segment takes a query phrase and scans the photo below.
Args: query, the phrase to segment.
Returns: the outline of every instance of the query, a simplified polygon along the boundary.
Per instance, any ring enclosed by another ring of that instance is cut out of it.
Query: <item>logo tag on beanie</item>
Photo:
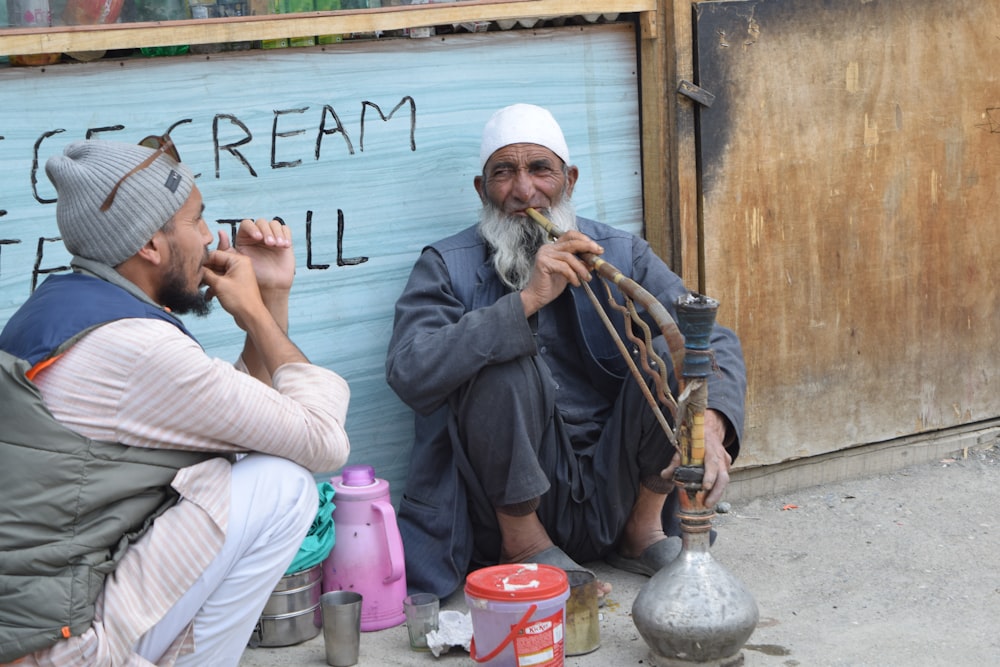
[[[179,186],[182,180],[180,175],[177,171],[172,169],[167,177],[165,183],[165,187],[170,190],[171,193],[176,193],[177,189]]]

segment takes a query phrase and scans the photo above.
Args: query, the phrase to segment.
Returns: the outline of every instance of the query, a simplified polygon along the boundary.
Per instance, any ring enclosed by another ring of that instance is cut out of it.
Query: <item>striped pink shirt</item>
[[[47,406],[61,423],[87,437],[139,447],[199,450],[229,454],[257,451],[287,458],[314,472],[337,471],[347,460],[350,445],[344,427],[350,394],[346,381],[330,370],[304,363],[286,364],[276,371],[270,388],[231,364],[207,356],[198,344],[167,322],[149,319],[126,319],[107,324],[90,333],[35,379]],[[230,494],[230,463],[221,457],[178,471],[172,483],[182,501],[155,521],[152,528],[128,550],[115,573],[107,578],[92,627],[80,636],[69,638],[16,662],[20,666],[96,667],[105,665],[146,666],[151,664],[133,652],[138,639],[155,625],[192,584],[220,550],[227,526]],[[177,656],[194,648],[190,625],[158,664],[171,666]]]

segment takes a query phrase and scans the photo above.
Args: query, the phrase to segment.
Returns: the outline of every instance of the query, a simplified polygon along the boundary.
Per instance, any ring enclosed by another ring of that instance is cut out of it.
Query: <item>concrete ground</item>
[[[711,554],[750,589],[758,605],[760,621],[742,651],[746,665],[753,667],[975,667],[1000,665],[1000,572],[997,565],[1000,548],[1000,452],[990,447],[893,472],[733,503],[714,523],[719,535]],[[591,563],[590,567],[614,586],[600,620],[601,646],[590,654],[565,659],[569,667],[636,667],[654,664],[631,618],[632,602],[648,579],[616,570],[602,563]],[[362,634],[359,665],[463,667],[476,664],[465,651],[456,648],[441,657],[410,651],[405,626]],[[294,647],[248,649],[239,667],[295,667],[326,664],[322,635]],[[444,608],[466,610],[461,592],[445,602]]]

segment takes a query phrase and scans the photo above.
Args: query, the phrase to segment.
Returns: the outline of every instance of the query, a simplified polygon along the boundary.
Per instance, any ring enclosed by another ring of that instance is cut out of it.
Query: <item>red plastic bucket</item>
[[[504,564],[481,569],[469,574],[466,580],[465,595],[473,624],[473,637],[470,655],[477,662],[496,667],[561,667],[564,663],[564,630],[565,606],[570,592],[566,573],[561,568],[540,564]]]

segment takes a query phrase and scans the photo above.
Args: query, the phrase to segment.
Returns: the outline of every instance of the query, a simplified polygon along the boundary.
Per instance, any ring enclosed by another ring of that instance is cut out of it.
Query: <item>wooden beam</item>
[[[679,230],[677,163],[678,136],[675,130],[676,105],[672,82],[676,80],[677,42],[675,36],[673,8],[671,0],[657,0],[657,11],[640,14],[640,79],[644,215],[645,237],[655,252],[680,274],[682,257]]]
[[[694,81],[693,3],[681,0],[671,5],[674,66],[671,79],[668,83],[672,114],[670,121],[671,131],[674,137],[675,161],[674,186],[676,194],[677,217],[676,222],[676,251],[679,255],[677,271],[691,289],[703,289],[698,280],[700,273],[698,252],[699,216],[700,203],[697,173],[695,124],[695,102],[676,92],[681,80]]]
[[[583,15],[587,14],[644,12],[655,9],[657,0],[515,0],[507,2],[473,0],[456,2],[388,7],[375,9],[174,21],[42,28],[15,28],[0,30],[0,55],[21,55],[119,49],[178,44],[201,44],[274,39],[298,35],[369,33],[418,27],[523,18]]]

